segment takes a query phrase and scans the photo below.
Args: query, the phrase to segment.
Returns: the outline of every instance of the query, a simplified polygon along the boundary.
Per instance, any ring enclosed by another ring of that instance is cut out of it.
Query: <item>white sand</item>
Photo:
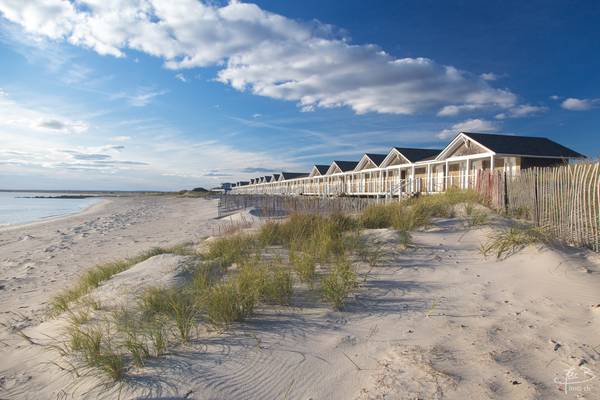
[[[5,329],[0,372],[0,398],[56,398],[64,394],[77,398],[141,398],[250,399],[483,399],[600,398],[600,263],[596,254],[582,250],[530,247],[505,260],[485,259],[477,250],[492,228],[466,229],[460,221],[439,221],[433,229],[413,234],[414,247],[399,252],[396,234],[388,230],[369,230],[368,237],[384,246],[385,258],[351,300],[345,312],[331,312],[307,292],[298,292],[295,307],[261,310],[255,318],[222,335],[201,330],[192,344],[179,347],[167,356],[131,373],[130,381],[121,388],[98,386],[98,381],[88,377],[76,378],[49,363],[57,358]],[[97,239],[86,244],[76,242],[54,252],[62,266],[59,273],[56,264],[34,258],[40,255],[15,233],[0,235],[2,249],[11,249],[11,258],[2,253],[2,263],[16,262],[20,254],[27,254],[36,263],[34,283],[26,288],[27,272],[16,291],[16,282],[2,291],[2,311],[15,310],[21,305],[35,310],[58,288],[68,285],[78,268],[66,265],[69,259],[81,267],[103,260],[90,244],[98,245],[105,256],[111,247],[115,257],[130,255],[133,237],[141,239],[139,228],[121,247],[117,237],[134,228],[126,228],[103,241],[99,231],[88,235]],[[165,205],[160,201],[146,199],[148,226],[166,233],[152,236],[148,227],[146,240],[185,239],[185,232],[200,235],[200,215],[210,216],[209,205]],[[150,210],[165,207],[163,217],[172,212],[190,213],[198,206],[195,224],[167,222]],[[24,332],[43,343],[43,333],[55,330],[56,320],[39,324],[35,319]],[[594,374],[596,378],[568,386],[568,395],[554,380],[564,380],[568,368],[582,380]],[[180,259],[171,257],[147,268],[173,274]],[[139,281],[130,270],[106,285]],[[74,228],[62,220],[62,228],[45,227],[48,243],[53,230]],[[2,274],[25,270],[5,264]],[[50,275],[61,280],[42,291]],[[138,264],[138,271],[149,271]],[[42,235],[34,229],[31,236]],[[127,210],[129,199],[121,207]]]

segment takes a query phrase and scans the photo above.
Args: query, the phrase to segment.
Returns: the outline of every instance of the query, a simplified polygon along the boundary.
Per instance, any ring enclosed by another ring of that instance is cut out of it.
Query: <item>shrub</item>
[[[494,253],[498,259],[505,258],[517,252],[527,246],[533,244],[547,242],[547,235],[542,229],[533,227],[514,226],[491,236],[489,240],[482,245],[480,249],[484,256]]]
[[[332,305],[337,311],[342,309],[350,292],[357,286],[356,275],[352,269],[352,266],[346,258],[340,258],[336,263],[330,273],[324,277],[321,283],[322,294],[325,300],[332,304]]]

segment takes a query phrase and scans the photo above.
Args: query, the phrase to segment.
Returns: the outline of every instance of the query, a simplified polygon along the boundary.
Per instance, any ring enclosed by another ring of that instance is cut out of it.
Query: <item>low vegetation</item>
[[[495,234],[486,242],[482,245],[480,250],[485,257],[493,253],[499,259],[505,258],[532,244],[544,243],[549,239],[543,229],[527,226],[512,226],[507,229],[501,231]]]
[[[331,270],[321,281],[321,287],[323,298],[337,310],[341,310],[345,304],[349,294],[356,288],[357,284],[356,274],[353,269],[352,265],[346,257],[340,257],[336,262]]]
[[[57,315],[68,310],[71,303],[75,302],[105,281],[109,279],[116,274],[126,270],[135,265],[157,255],[166,253],[184,255],[192,254],[186,244],[183,244],[168,248],[163,248],[159,247],[153,248],[134,257],[125,260],[110,262],[96,266],[85,272],[74,286],[65,290],[51,300],[51,314]]]
[[[455,205],[461,203],[471,204],[479,199],[472,192],[449,192],[442,195],[417,198],[391,204],[371,206],[359,215],[351,216],[339,214],[326,215],[295,214],[281,222],[267,222],[255,231],[240,231],[209,241],[202,254],[196,254],[189,245],[152,249],[134,258],[98,266],[85,273],[73,288],[67,290],[52,300],[53,313],[69,312],[66,353],[72,355],[84,366],[101,372],[114,381],[122,380],[130,368],[143,367],[149,358],[163,356],[180,343],[193,342],[201,325],[219,331],[229,329],[231,325],[251,318],[262,308],[276,306],[286,307],[293,304],[295,282],[318,294],[322,300],[336,310],[343,310],[359,284],[354,262],[361,260],[369,269],[361,278],[366,283],[371,271],[381,265],[385,251],[382,245],[365,242],[361,229],[393,228],[398,231],[401,247],[409,246],[412,230],[429,224],[432,218],[445,218],[453,216]],[[190,266],[191,277],[184,286],[173,288],[149,288],[139,294],[136,304],[112,312],[111,318],[101,318],[107,311],[92,306],[88,293],[110,277],[148,258],[165,252],[194,256],[196,261]],[[511,242],[505,238],[486,247],[486,253],[495,252],[502,256]],[[468,217],[473,225],[484,221],[469,204]]]

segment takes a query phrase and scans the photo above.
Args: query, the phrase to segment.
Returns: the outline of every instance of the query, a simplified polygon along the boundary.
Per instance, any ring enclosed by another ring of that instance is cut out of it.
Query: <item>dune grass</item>
[[[529,226],[512,226],[492,235],[480,248],[481,253],[485,256],[491,254],[495,254],[496,258],[500,259],[504,259],[526,247],[533,244],[543,243],[548,241],[547,233],[543,229]]]
[[[356,274],[353,269],[352,265],[346,257],[340,257],[335,264],[329,273],[325,276],[321,282],[321,289],[323,298],[332,305],[334,309],[339,310],[343,309],[348,296],[357,286]]]
[[[81,298],[95,288],[96,288],[103,282],[109,279],[114,275],[126,270],[137,264],[157,255],[169,253],[172,254],[187,255],[191,254],[186,245],[179,245],[169,248],[155,247],[134,257],[123,260],[111,262],[99,265],[90,269],[82,275],[74,286],[63,291],[53,298],[50,303],[50,313],[55,316],[69,309],[70,304]]]
[[[254,235],[243,233],[238,233],[233,235],[221,237],[211,242],[208,249],[207,258],[220,261],[222,267],[227,267],[235,263],[241,262],[257,252],[259,243]]]
[[[290,262],[300,281],[307,284],[312,288],[314,284],[316,277],[316,262],[313,256],[307,253],[290,252],[290,257],[289,255]]]
[[[101,327],[83,328],[72,324],[68,331],[70,339],[68,344],[71,350],[80,356],[84,367],[88,369],[97,369],[114,381],[119,381],[124,378],[126,370],[126,363],[124,357],[120,354],[113,350],[111,332],[100,328]]]
[[[198,256],[196,264],[190,266],[191,278],[184,286],[176,288],[149,288],[139,294],[138,303],[126,310],[118,310],[111,321],[97,321],[90,316],[90,310],[70,309],[71,305],[109,278],[152,256],[165,253],[194,255],[188,244],[167,249],[155,248],[130,259],[101,265],[85,273],[74,287],[63,292],[52,301],[52,308],[55,313],[70,310],[69,348],[71,352],[80,356],[87,367],[96,369],[115,381],[121,380],[131,366],[143,367],[149,357],[158,357],[167,353],[172,344],[191,341],[199,324],[206,324],[220,331],[227,329],[234,323],[243,321],[255,315],[257,308],[273,305],[289,306],[293,301],[295,277],[312,288],[317,284],[323,301],[341,311],[358,285],[357,275],[352,264],[352,255],[358,255],[369,267],[369,272],[380,264],[383,254],[382,246],[365,242],[361,236],[361,228],[393,228],[399,231],[401,245],[407,246],[410,241],[410,231],[428,224],[432,218],[452,216],[454,204],[476,201],[473,193],[449,193],[437,196],[426,196],[395,203],[370,207],[356,217],[337,214],[327,216],[296,214],[281,222],[266,222],[256,233],[238,232],[211,241],[205,254]],[[499,257],[518,242],[511,233],[489,245],[485,253],[498,252]],[[272,250],[269,246],[280,246],[289,251],[287,260],[278,259],[266,261],[261,258]],[[317,275],[317,265],[325,272]],[[116,327],[116,336],[111,333],[111,326]],[[368,271],[363,280],[368,278]]]

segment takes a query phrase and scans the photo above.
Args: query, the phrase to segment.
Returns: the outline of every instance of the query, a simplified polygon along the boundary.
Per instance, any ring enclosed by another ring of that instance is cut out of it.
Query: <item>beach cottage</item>
[[[471,188],[484,171],[506,174],[507,177],[519,175],[521,170],[533,167],[544,167],[567,163],[572,160],[586,157],[575,151],[544,137],[539,137],[459,132],[444,149],[435,149],[394,147],[386,154],[365,153],[358,161],[334,161],[329,165],[314,165],[309,173],[283,172],[271,176],[252,179],[249,183],[240,182],[232,189],[231,193],[247,193],[293,195],[342,196],[396,196],[400,197],[417,193],[431,193],[442,192],[450,188]]]

